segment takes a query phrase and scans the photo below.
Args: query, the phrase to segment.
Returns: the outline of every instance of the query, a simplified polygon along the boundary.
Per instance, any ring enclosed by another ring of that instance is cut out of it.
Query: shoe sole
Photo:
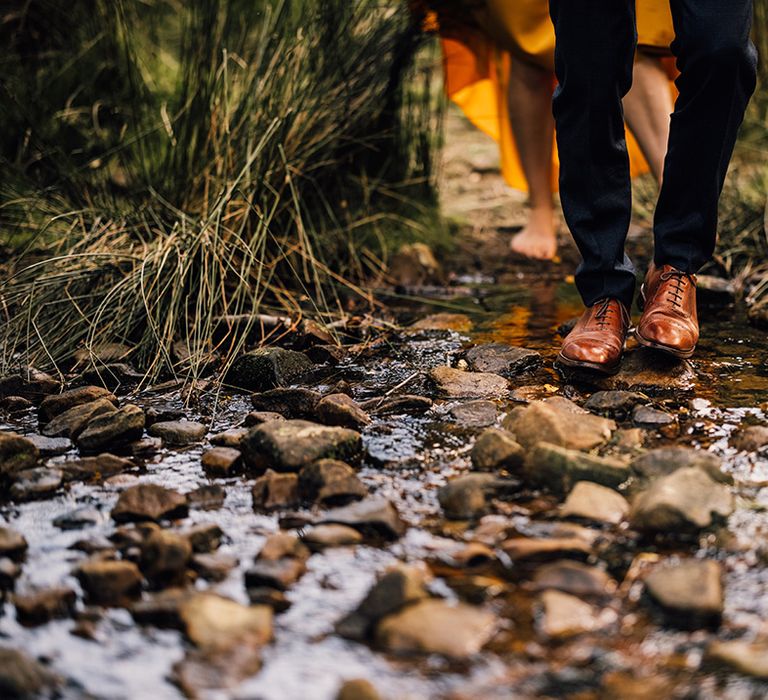
[[[647,348],[653,349],[672,356],[678,359],[688,359],[692,357],[695,351],[695,347],[690,350],[680,350],[676,348],[658,343],[645,338],[635,329],[635,337],[639,344]]]
[[[583,361],[579,361],[568,358],[559,353],[557,357],[557,362],[569,368],[590,370],[604,375],[611,376],[617,374],[620,368],[620,361],[613,365],[607,365]]]

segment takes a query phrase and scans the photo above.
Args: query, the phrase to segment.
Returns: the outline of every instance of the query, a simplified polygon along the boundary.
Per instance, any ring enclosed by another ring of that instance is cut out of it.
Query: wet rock
[[[250,427],[275,420],[285,420],[285,417],[279,413],[271,411],[251,411],[244,417],[243,426]],[[248,430],[242,430],[243,436]],[[215,438],[211,438],[212,443]]]
[[[495,471],[503,469],[516,472],[523,466],[525,454],[523,448],[516,442],[511,434],[503,430],[492,428],[483,432],[477,439],[471,451],[471,459],[473,468],[479,471]]]
[[[140,593],[142,578],[140,571],[134,563],[127,561],[101,560],[89,560],[79,565],[74,572],[86,593],[89,601],[97,605],[120,606],[125,604]]]
[[[252,406],[256,411],[262,411],[276,412],[289,419],[313,419],[315,412],[315,407],[322,397],[320,393],[312,390],[300,388],[277,388],[251,396]]]
[[[646,400],[644,396],[636,392],[615,390],[613,391],[600,391],[593,393],[585,403],[584,406],[590,412],[620,420],[623,420],[631,414],[633,408]]]
[[[762,425],[753,425],[741,429],[731,438],[730,443],[733,448],[739,451],[752,452],[758,451],[768,445],[768,426]]]
[[[436,390],[442,397],[452,399],[486,399],[506,396],[508,392],[508,380],[496,374],[476,372],[468,372],[444,366],[431,369],[428,374],[429,378],[434,385]]]
[[[645,429],[656,430],[675,424],[677,420],[675,416],[663,411],[647,406],[639,406],[635,407],[632,414],[632,420],[635,426]]]
[[[144,598],[133,603],[130,607],[131,614],[136,623],[142,625],[151,625],[157,627],[171,629],[182,629],[182,623],[179,610],[183,602],[195,594],[184,588],[169,588],[169,589],[150,594]]]
[[[135,370],[130,364],[123,362],[110,362],[110,363],[86,370],[82,375],[83,380],[91,384],[107,388],[112,391],[116,391],[137,384],[145,378],[144,374]]]
[[[722,462],[717,456],[705,450],[678,446],[659,448],[649,451],[633,460],[630,466],[633,472],[642,480],[650,481],[662,476],[666,476],[682,468],[696,468],[706,473],[712,480],[724,483],[732,483],[732,477],[722,471]]]
[[[85,506],[66,513],[57,517],[53,521],[53,525],[63,530],[74,530],[97,525],[103,520],[102,512],[95,507]]]
[[[251,351],[237,358],[225,376],[225,382],[231,386],[252,391],[262,391],[278,387],[288,386],[305,378],[314,366],[307,356],[303,353],[276,347],[266,347]]]
[[[403,244],[389,262],[389,274],[396,285],[407,287],[422,286],[426,284],[440,284],[443,279],[442,270],[431,249],[424,243]]]
[[[17,619],[23,624],[32,626],[44,624],[53,619],[69,617],[73,612],[76,600],[76,594],[72,589],[65,587],[55,587],[31,591],[21,594],[14,594],[13,599],[16,610]]]
[[[630,509],[630,505],[624,497],[615,491],[592,482],[582,481],[576,483],[560,510],[560,516],[581,518],[603,523],[618,524],[626,518]]]
[[[455,313],[439,313],[432,314],[418,320],[409,326],[409,330],[414,331],[454,331],[460,333],[467,333],[472,329],[473,323],[467,315]]]
[[[224,504],[226,497],[226,492],[223,487],[217,484],[207,484],[200,487],[186,494],[185,494],[190,507],[206,510],[215,510],[221,508]]]
[[[146,427],[148,428],[157,423],[166,422],[174,422],[186,420],[186,415],[183,409],[172,405],[150,405],[145,410]]]
[[[47,423],[61,414],[79,406],[105,400],[113,405],[117,406],[117,397],[109,391],[99,386],[87,386],[65,391],[60,394],[50,395],[43,399],[39,407],[39,416],[41,423]]]
[[[533,578],[533,585],[538,590],[554,589],[580,598],[589,597],[601,597],[614,593],[617,584],[602,570],[576,561],[564,560],[545,564],[537,568]]]
[[[31,408],[34,404],[26,398],[18,396],[8,396],[0,398],[0,410],[12,415],[22,414]]]
[[[445,515],[448,519],[461,520],[471,519],[483,515],[489,509],[489,499],[497,492],[500,482],[495,475],[482,473],[471,473],[450,480],[438,490],[438,500]]]
[[[542,593],[540,599],[543,610],[539,628],[543,635],[551,639],[561,640],[599,629],[605,626],[606,621],[601,618],[597,610],[591,605],[570,594],[555,590],[549,590]]]
[[[362,679],[353,679],[345,681],[339,690],[336,696],[336,700],[381,700],[381,697],[376,689],[368,680]]]
[[[325,524],[315,526],[307,530],[302,537],[302,541],[313,551],[318,551],[329,547],[350,546],[358,544],[363,541],[363,537],[358,531],[351,527],[338,524]]]
[[[668,355],[643,348],[639,348],[625,354],[620,371],[612,377],[601,379],[601,383],[608,389],[628,390],[637,391],[651,396],[688,394],[694,390],[696,382],[696,374],[689,360],[679,360]]]
[[[48,437],[66,437],[74,441],[91,421],[98,416],[109,413],[113,413],[117,410],[110,399],[103,398],[89,403],[79,404],[59,414],[43,427],[41,432]]]
[[[316,405],[316,416],[320,423],[331,426],[337,426],[359,430],[363,428],[372,421],[364,410],[348,395],[341,393],[326,395]]]
[[[150,435],[161,438],[165,444],[175,446],[183,446],[201,441],[205,436],[207,432],[207,427],[203,424],[192,421],[170,421],[154,423],[149,429]]]
[[[192,548],[195,553],[208,553],[218,549],[221,544],[224,533],[220,526],[215,523],[198,523],[183,531],[182,535],[189,541]]]
[[[237,557],[227,554],[218,552],[216,553],[202,553],[193,555],[190,564],[191,569],[197,573],[200,577],[208,581],[217,582],[223,581],[229,574],[239,563]]]
[[[661,533],[694,532],[711,526],[722,521],[730,515],[733,509],[733,498],[728,487],[715,482],[700,469],[687,467],[679,470],[668,476],[662,477],[653,482],[647,490],[640,493],[634,500],[630,517],[630,524],[638,530]]]
[[[249,599],[252,604],[259,604],[266,605],[273,609],[276,613],[286,612],[291,606],[291,602],[288,598],[285,592],[266,586],[261,586],[257,587],[252,587],[247,589],[247,594]]]
[[[386,616],[395,613],[405,606],[425,599],[427,595],[426,585],[429,579],[428,570],[422,565],[412,565],[398,564],[391,567],[377,580],[356,609],[340,620],[336,626],[337,633],[346,638],[363,641],[373,634],[376,623]]]
[[[763,680],[768,680],[768,641],[761,640],[753,642],[742,640],[731,640],[723,641],[715,640],[709,645],[708,654],[710,660],[716,661],[732,668],[740,673]]]
[[[17,472],[34,467],[39,459],[39,453],[37,447],[29,440],[13,432],[0,432],[0,477],[10,478]]]
[[[540,353],[529,349],[498,343],[476,345],[465,353],[465,358],[471,370],[477,372],[489,372],[508,378],[513,378],[527,371],[535,369],[541,365],[542,361]]]
[[[363,499],[368,495],[368,491],[359,479],[353,469],[343,462],[331,459],[323,459],[303,467],[299,473],[298,480],[299,494],[302,500],[329,506],[341,506],[353,501]]]
[[[179,534],[165,530],[157,530],[149,535],[143,542],[141,548],[140,568],[148,580],[156,587],[163,587],[175,583],[182,583],[187,565],[192,555],[192,546],[189,539]]]
[[[98,452],[105,449],[119,447],[141,438],[143,433],[145,420],[143,411],[137,406],[129,404],[114,412],[100,415],[92,419],[77,438],[78,447],[84,452]]]
[[[299,501],[299,477],[292,473],[278,473],[270,469],[255,481],[252,491],[253,507],[256,512],[296,506]]]
[[[313,363],[318,364],[337,365],[349,355],[346,349],[337,345],[331,344],[320,344],[311,346],[305,350],[307,356]]]
[[[24,700],[41,697],[45,691],[50,693],[58,683],[54,675],[38,662],[22,651],[6,647],[0,647],[0,695],[7,700]]]
[[[63,470],[56,468],[39,467],[18,472],[15,476],[15,480],[11,487],[10,492],[13,499],[20,502],[46,498],[58,490],[63,481]]]
[[[309,557],[311,553],[296,536],[282,532],[278,532],[268,537],[263,544],[262,548],[257,556],[257,560],[268,561],[278,561],[284,558],[295,558],[305,562]]]
[[[383,415],[410,413],[422,413],[428,410],[432,407],[433,403],[432,399],[417,395],[404,394],[400,395],[379,397],[362,402],[361,407],[372,415],[378,416]]]
[[[252,567],[245,572],[245,583],[247,588],[269,587],[281,591],[285,591],[299,579],[306,572],[306,563],[300,559],[286,557],[276,561],[266,560],[257,560]]]
[[[147,483],[134,486],[127,489],[121,493],[116,504],[111,513],[113,519],[117,522],[142,521],[146,520],[155,521],[184,517],[188,511],[188,502],[185,496],[175,491],[156,484]]]
[[[61,387],[61,383],[50,375],[30,367],[25,371],[0,378],[0,397],[11,396],[19,396],[27,399],[38,404],[45,396],[58,393]]]
[[[554,397],[546,400],[531,402],[528,406],[515,408],[503,421],[503,427],[515,435],[517,441],[526,449],[532,448],[541,442],[577,450],[590,450],[607,442],[616,428],[615,421],[588,413],[569,400],[561,397]]]
[[[504,541],[501,545],[502,549],[513,562],[535,562],[550,561],[560,559],[573,559],[583,561],[591,555],[591,548],[587,542],[577,537],[563,537],[541,538],[515,537]]]
[[[361,437],[358,432],[346,428],[325,426],[301,420],[272,421],[250,429],[241,444],[241,449],[246,466],[258,471],[270,468],[283,472],[297,471],[306,465],[324,458],[331,458],[345,461],[356,460],[359,456],[362,444]]]
[[[526,479],[532,483],[551,490],[559,494],[567,494],[578,481],[588,481],[615,489],[630,477],[631,473],[628,463],[609,457],[601,457],[543,442],[535,447],[527,456],[524,472]]]
[[[260,646],[248,644],[225,651],[215,650],[189,650],[184,658],[173,666],[173,679],[185,697],[192,698],[207,697],[212,694],[217,695],[235,688],[244,680],[257,674],[261,667]]]
[[[245,427],[240,428],[232,428],[217,434],[210,437],[211,444],[223,447],[239,449],[240,444],[249,430]],[[279,421],[283,418],[277,414],[273,414],[276,415]]]
[[[494,402],[486,400],[477,400],[458,404],[449,408],[449,414],[459,426],[467,428],[477,428],[490,426],[495,424],[498,416],[498,408]]]
[[[364,500],[342,507],[327,511],[318,524],[327,523],[336,523],[350,526],[360,531],[364,536],[371,535],[391,540],[397,539],[404,534],[407,526],[401,518],[395,506],[389,501],[380,497],[370,497]]]
[[[647,593],[667,614],[671,622],[687,628],[719,622],[723,609],[722,569],[719,563],[711,560],[688,559],[672,564],[664,564],[657,567],[644,579]]]
[[[418,653],[434,653],[457,659],[467,658],[479,652],[495,631],[496,623],[495,617],[484,609],[462,603],[452,605],[440,600],[423,600],[385,618],[378,624],[376,632],[376,643],[388,651],[399,654]]]
[[[242,456],[240,451],[231,447],[215,447],[203,453],[201,460],[202,466],[208,475],[214,477],[225,478],[233,475],[240,468],[242,461]]]
[[[28,545],[24,536],[20,533],[10,528],[6,527],[0,526],[0,557],[5,557],[18,558],[26,552]]]
[[[26,435],[27,439],[31,441],[37,448],[41,457],[57,456],[65,453],[71,450],[74,446],[72,442],[67,438],[53,438],[40,435]]]
[[[85,481],[105,479],[135,468],[135,464],[131,461],[108,453],[103,453],[96,456],[67,461],[56,465],[63,470],[65,481]]]

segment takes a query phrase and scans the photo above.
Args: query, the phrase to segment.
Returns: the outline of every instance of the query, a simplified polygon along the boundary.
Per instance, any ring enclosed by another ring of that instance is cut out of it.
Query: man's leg
[[[744,112],[756,83],[756,52],[749,40],[752,12],[752,0],[670,0],[676,36],[672,46],[681,74],[677,81],[679,94],[671,120],[670,135],[661,190],[654,221],[655,248],[654,263],[647,273],[643,287],[645,310],[636,330],[637,339],[642,344],[683,358],[692,356],[699,338],[695,273],[712,255],[716,242],[718,201]]]
[[[749,39],[753,7],[752,0],[670,0],[676,36],[672,46],[681,74],[676,83],[680,91],[671,120],[669,145],[664,168],[663,183],[655,215],[655,261],[658,266],[667,264],[682,272],[695,273],[712,255],[716,242],[718,201],[745,109],[755,88],[757,59],[755,49]]]
[[[555,68],[559,84],[553,100],[560,164],[560,196],[566,220],[582,256],[582,263],[577,270],[576,284],[587,307],[604,298],[616,298],[628,307],[633,297],[635,277],[631,263],[623,251],[631,214],[631,189],[621,100],[631,87],[636,37],[634,0],[550,0],[550,11],[556,34]]]

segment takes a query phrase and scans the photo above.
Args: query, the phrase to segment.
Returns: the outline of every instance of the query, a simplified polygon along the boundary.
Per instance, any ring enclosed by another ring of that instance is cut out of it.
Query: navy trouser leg
[[[755,49],[749,39],[753,7],[752,0],[670,0],[676,37],[672,45],[680,75],[676,82],[679,92],[672,118],[662,186],[654,220],[655,260],[658,264],[669,264],[682,271],[694,273],[711,258],[716,244],[718,202],[745,108],[755,88],[757,58]]]
[[[618,298],[627,306],[631,305],[635,282],[634,270],[623,249],[631,217],[631,188],[621,100],[631,87],[636,37],[635,0],[550,0],[550,12],[556,32],[555,67],[558,82],[553,101],[560,165],[560,196],[566,221],[583,258],[576,274],[576,284],[587,307],[606,297]]]

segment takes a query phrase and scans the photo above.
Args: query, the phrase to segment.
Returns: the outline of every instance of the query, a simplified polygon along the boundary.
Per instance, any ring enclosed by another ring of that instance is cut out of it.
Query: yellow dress
[[[472,123],[499,143],[503,176],[514,189],[528,190],[510,125],[507,100],[511,54],[552,72],[552,85],[554,91],[554,30],[550,19],[547,0],[485,0],[481,8],[473,12],[474,27],[461,26],[436,18],[441,34],[444,64],[444,77],[447,94],[462,110]],[[668,0],[637,0],[638,44],[669,56],[669,46],[675,35]],[[649,168],[631,132],[626,130],[632,177],[647,172]],[[559,166],[556,145],[553,149],[553,191],[557,190]],[[674,63],[665,58],[673,92]]]

